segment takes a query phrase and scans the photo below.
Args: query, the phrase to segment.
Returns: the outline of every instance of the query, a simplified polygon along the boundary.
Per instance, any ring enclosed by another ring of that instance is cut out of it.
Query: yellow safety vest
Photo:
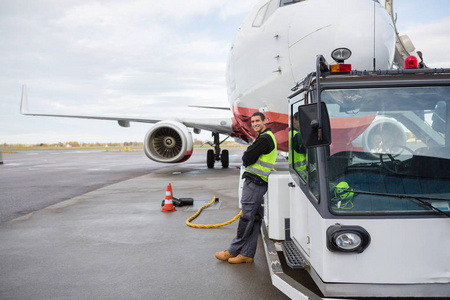
[[[245,171],[256,175],[266,182],[268,182],[268,177],[270,173],[274,166],[277,156],[277,143],[272,131],[268,131],[262,134],[266,134],[270,135],[274,143],[274,149],[268,154],[261,154],[258,159],[254,164],[247,166]]]
[[[295,129],[290,132],[289,137],[289,161],[290,165],[293,165],[294,169],[298,171],[305,171],[307,162],[305,153],[300,153],[296,151],[292,147],[292,137],[296,138],[295,137],[298,133]]]

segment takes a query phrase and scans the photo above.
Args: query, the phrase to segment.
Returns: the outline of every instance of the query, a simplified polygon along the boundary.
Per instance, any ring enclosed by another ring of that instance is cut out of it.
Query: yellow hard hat
[[[343,181],[336,185],[335,192],[335,197],[340,199],[343,200],[349,200],[353,198],[354,193],[349,191],[351,190],[347,182]]]

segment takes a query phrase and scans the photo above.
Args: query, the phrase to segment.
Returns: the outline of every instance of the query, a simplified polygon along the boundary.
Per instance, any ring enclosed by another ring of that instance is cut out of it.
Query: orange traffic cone
[[[162,212],[169,212],[176,211],[176,209],[174,205],[172,200],[173,196],[171,184],[169,183],[166,189],[166,194],[165,198],[164,205],[162,208]]]

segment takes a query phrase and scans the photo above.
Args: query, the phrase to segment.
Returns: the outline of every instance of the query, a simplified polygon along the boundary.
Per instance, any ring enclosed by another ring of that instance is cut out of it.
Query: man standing
[[[289,164],[294,167],[294,168],[303,178],[307,178],[306,166],[307,162],[306,157],[306,149],[303,145],[301,136],[299,132],[300,123],[299,125],[298,111],[293,116],[293,127],[289,133]]]
[[[251,118],[251,123],[252,127],[259,135],[244,153],[242,158],[243,164],[246,168],[242,178],[245,180],[242,192],[241,205],[242,203],[242,213],[240,217],[236,236],[232,241],[228,249],[215,254],[216,258],[222,261],[227,261],[234,264],[241,263],[252,263],[256,250],[258,238],[264,212],[262,205],[263,197],[267,190],[268,184],[268,176],[275,163],[277,155],[277,142],[271,130],[265,126],[265,117],[263,113],[259,112],[255,112]]]

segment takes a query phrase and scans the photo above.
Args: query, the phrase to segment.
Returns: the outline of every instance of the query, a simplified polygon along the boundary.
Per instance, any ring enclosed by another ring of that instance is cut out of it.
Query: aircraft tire
[[[227,150],[223,150],[221,155],[221,159],[222,167],[224,168],[228,168],[229,166],[229,151]]]
[[[207,167],[210,168],[214,168],[215,159],[214,154],[214,150],[211,149],[207,151]]]

